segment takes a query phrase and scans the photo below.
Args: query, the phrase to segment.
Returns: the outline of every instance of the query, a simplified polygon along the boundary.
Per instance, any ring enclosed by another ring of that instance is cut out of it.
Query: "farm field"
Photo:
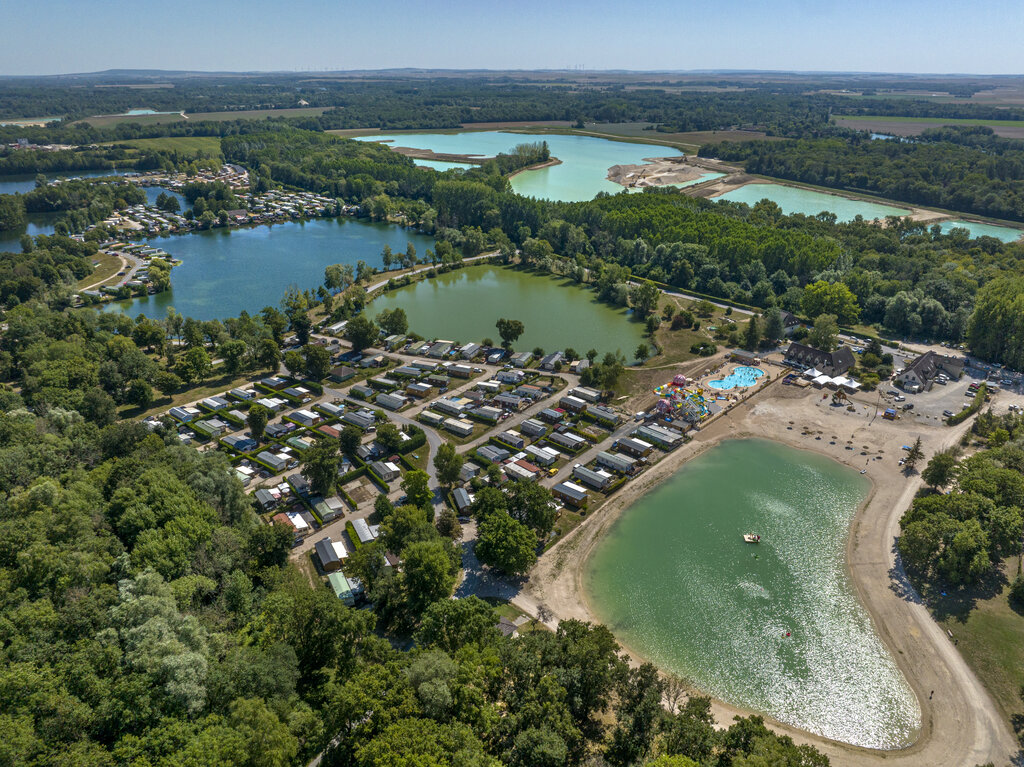
[[[103,127],[128,122],[135,122],[148,125],[180,122],[184,120],[199,121],[227,121],[243,119],[256,119],[274,117],[294,117],[317,116],[326,111],[326,107],[300,107],[296,108],[229,111],[188,114],[184,117],[178,114],[106,115],[98,115],[85,118],[78,122],[84,122],[96,127]]]
[[[839,126],[901,136],[911,136],[920,135],[924,130],[946,125],[963,126],[990,126],[997,135],[1009,138],[1024,138],[1024,121],[1010,120],[994,120],[955,118],[936,118],[858,115],[859,116],[835,116],[835,123]]]
[[[220,139],[216,137],[160,137],[162,138],[135,139],[113,142],[119,145],[125,145],[139,149],[147,149],[173,151],[188,153],[193,153],[198,151],[217,156],[221,155]]]

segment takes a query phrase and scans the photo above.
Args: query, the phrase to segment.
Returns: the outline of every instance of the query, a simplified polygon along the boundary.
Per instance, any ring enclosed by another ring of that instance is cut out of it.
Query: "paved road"
[[[405,276],[412,276],[437,268],[434,264],[416,268],[410,271],[402,271],[391,274],[385,279],[373,284],[369,285],[366,289],[367,294],[371,294],[376,290],[382,288],[393,279]],[[493,257],[499,255],[499,250],[462,259],[463,264]]]

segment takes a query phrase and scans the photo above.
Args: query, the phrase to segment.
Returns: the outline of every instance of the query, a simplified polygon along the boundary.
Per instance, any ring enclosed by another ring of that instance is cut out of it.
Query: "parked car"
[[[914,408],[914,404],[912,403],[907,403],[902,406],[902,410],[906,411],[910,411]]]
[[[947,418],[953,417],[955,415],[953,411],[946,409],[948,410],[943,411],[943,416]]]

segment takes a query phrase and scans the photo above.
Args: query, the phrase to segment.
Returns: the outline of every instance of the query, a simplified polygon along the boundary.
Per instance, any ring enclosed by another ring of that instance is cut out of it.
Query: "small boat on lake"
[[[748,543],[756,544],[760,543],[761,535],[750,533],[743,535],[743,540]]]

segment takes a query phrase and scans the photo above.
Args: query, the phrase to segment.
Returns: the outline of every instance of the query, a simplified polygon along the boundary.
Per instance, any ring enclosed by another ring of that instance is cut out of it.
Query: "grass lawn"
[[[133,139],[111,143],[126,145],[139,149],[174,151],[185,153],[203,152],[211,156],[221,156],[220,139],[216,137],[161,137],[163,138]]]
[[[564,507],[557,517],[553,530],[556,534],[545,546],[545,551],[563,538],[577,526],[581,523],[588,511],[584,509],[582,512],[573,510],[568,507]]]
[[[536,631],[549,631],[548,628],[538,621],[534,621],[530,616],[509,602],[495,597],[484,597],[483,601],[487,602],[494,610],[496,619],[505,618],[514,621],[521,617],[526,617],[531,619],[519,626],[519,634],[530,633]]]
[[[1024,615],[1011,607],[1008,600],[1009,582],[1017,574],[1018,560],[1013,558],[1006,563],[1008,579],[998,593],[974,600],[941,600],[933,611],[941,627],[952,633],[959,651],[993,697],[1003,715],[1018,733],[1024,720],[1024,703],[1018,693],[1024,683]]]
[[[118,408],[118,418],[140,419],[161,413],[173,407],[196,401],[257,381],[267,373],[258,374],[248,373],[234,377],[224,374],[218,370],[214,372],[215,377],[207,380],[204,384],[184,390],[170,397],[159,395],[149,409],[140,412],[135,405],[123,405]]]
[[[82,288],[88,285],[94,285],[101,280],[105,281],[115,276],[122,267],[122,263],[119,257],[112,255],[98,252],[92,257],[97,263],[92,274],[88,275],[77,282],[77,287]]]
[[[416,469],[426,471],[428,467],[430,449],[428,444],[425,444],[413,452],[404,455]]]

